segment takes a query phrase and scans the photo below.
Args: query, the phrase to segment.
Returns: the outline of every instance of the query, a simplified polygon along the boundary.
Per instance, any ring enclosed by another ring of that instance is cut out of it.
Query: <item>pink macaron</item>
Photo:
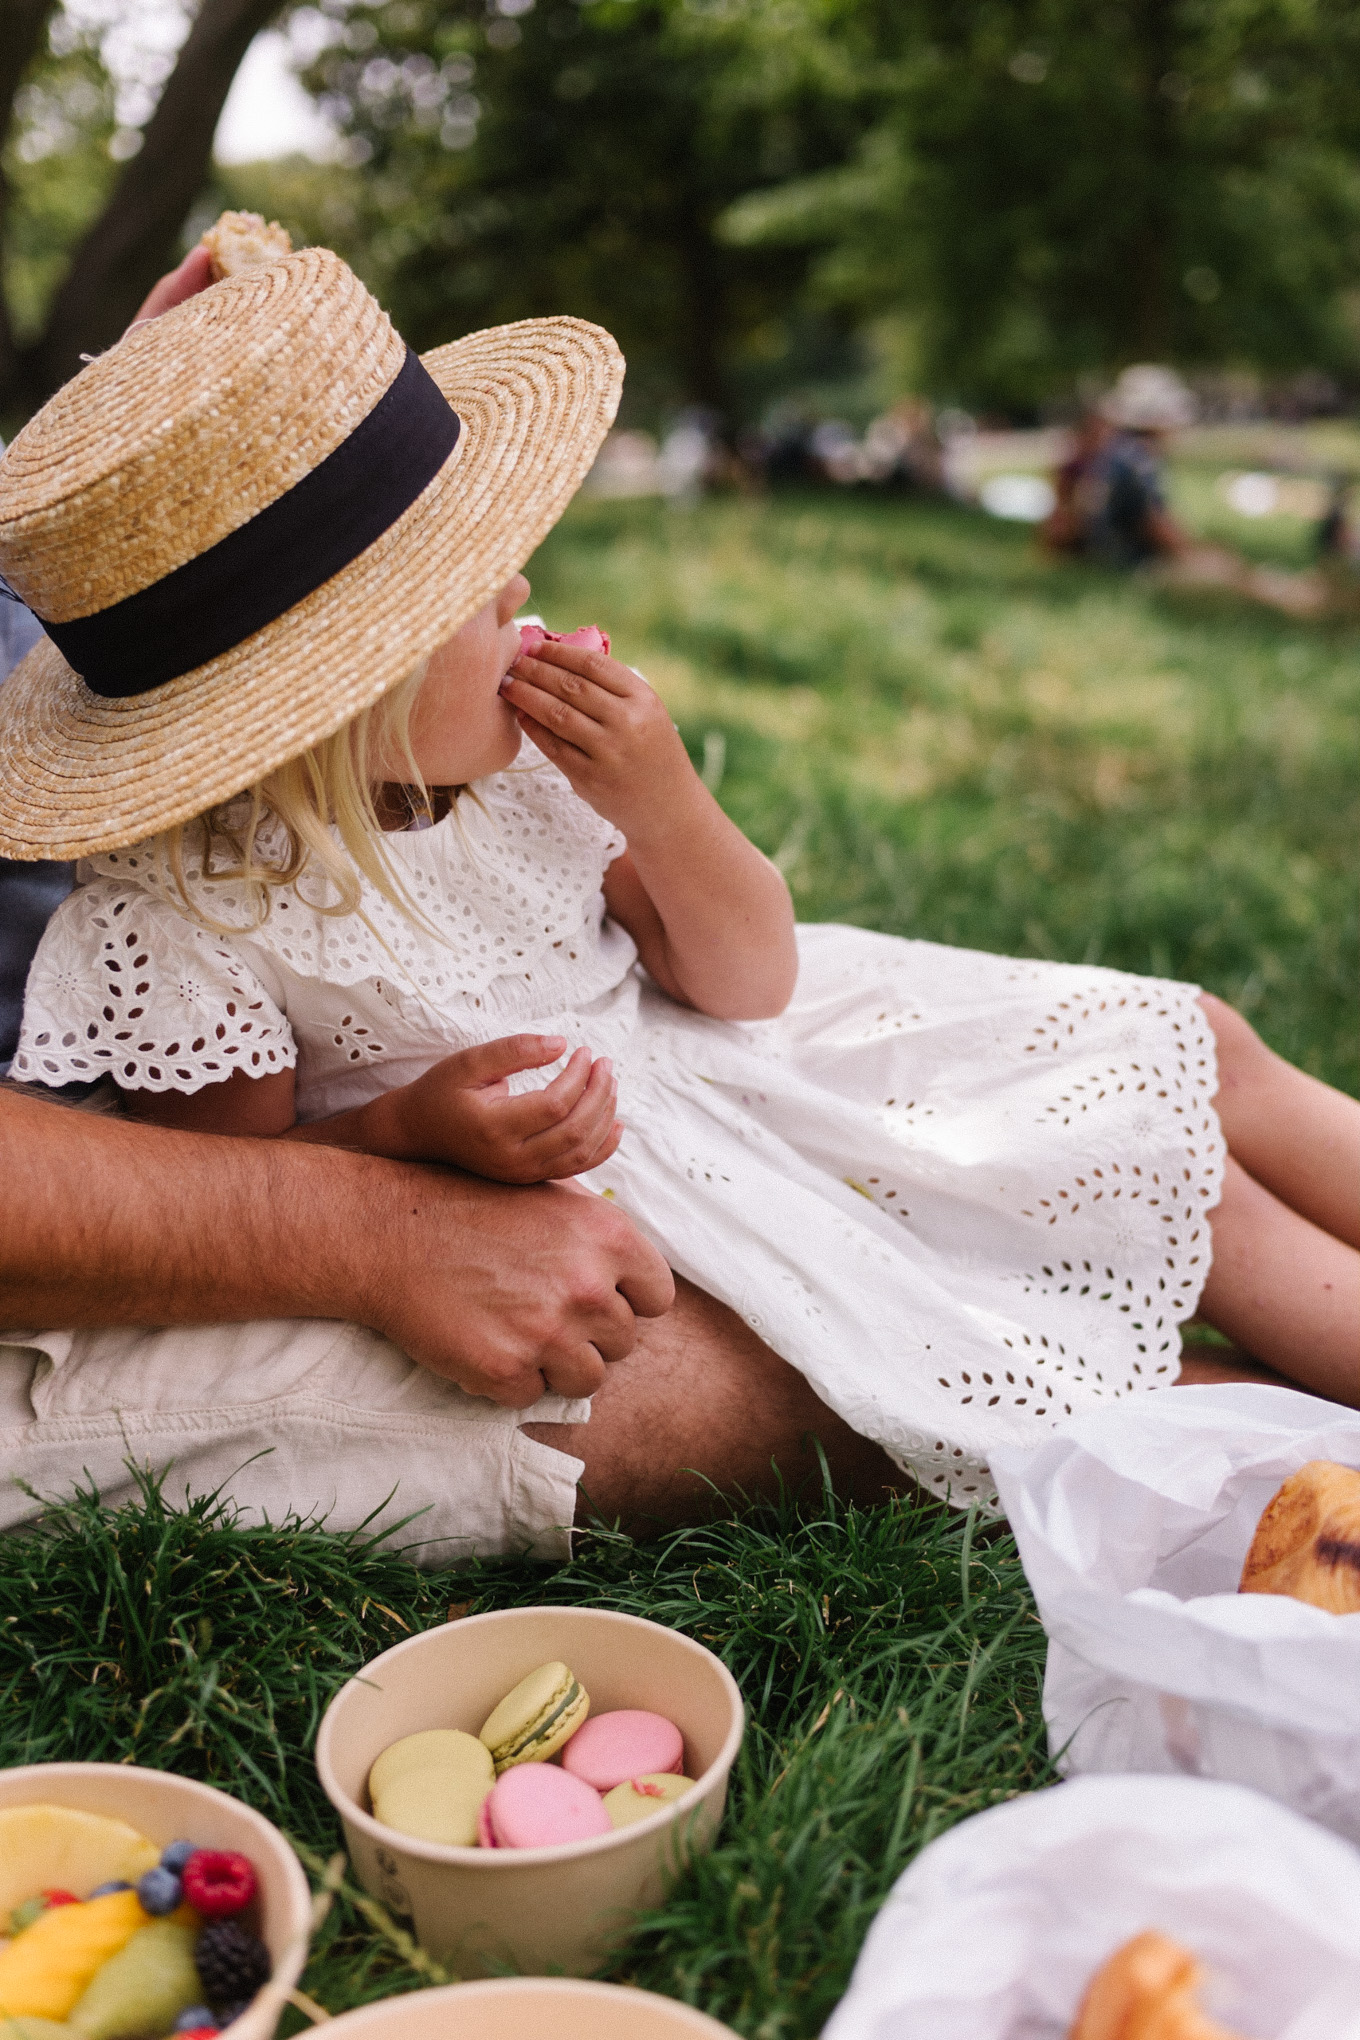
[[[603,1794],[629,1779],[646,1774],[682,1772],[685,1749],[680,1732],[670,1720],[645,1710],[621,1709],[595,1715],[588,1719],[566,1745],[560,1761],[564,1770]]]
[[[585,650],[603,651],[607,655],[610,650],[610,635],[596,626],[584,626],[568,633],[551,632],[539,625],[525,624],[520,626],[520,655],[533,656],[545,641],[564,644]]]
[[[506,1848],[548,1847],[581,1841],[613,1830],[600,1794],[585,1782],[546,1762],[525,1762],[504,1772],[484,1801],[479,1816],[479,1840],[483,1846]]]

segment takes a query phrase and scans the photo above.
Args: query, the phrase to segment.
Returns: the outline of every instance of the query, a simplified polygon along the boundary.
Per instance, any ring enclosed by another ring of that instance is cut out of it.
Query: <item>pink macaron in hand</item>
[[[520,629],[520,656],[532,656],[545,641],[564,644],[590,651],[602,651],[607,655],[610,650],[610,638],[608,633],[593,625],[581,627],[569,633],[552,632],[537,624],[521,624]]]
[[[684,1754],[682,1735],[671,1721],[654,1713],[636,1709],[621,1709],[595,1715],[585,1722],[567,1744],[560,1757],[563,1770],[604,1794],[627,1780],[647,1774],[682,1773]]]
[[[478,1839],[481,1845],[502,1848],[540,1848],[582,1841],[612,1831],[612,1823],[597,1790],[551,1763],[526,1761],[505,1771],[484,1800],[479,1814]]]

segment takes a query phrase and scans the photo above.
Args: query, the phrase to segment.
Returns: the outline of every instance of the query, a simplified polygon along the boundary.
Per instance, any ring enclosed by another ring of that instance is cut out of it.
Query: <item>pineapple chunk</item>
[[[63,1806],[39,1803],[0,1808],[0,1921],[17,1905],[45,1889],[66,1889],[83,1899],[99,1884],[119,1879],[133,1883],[159,1860],[159,1848],[124,1821]]]
[[[59,2020],[65,2018],[80,2001],[97,1972],[149,1923],[133,1889],[50,1910],[12,1940],[0,1957],[0,2012],[12,2018],[30,2015]]]

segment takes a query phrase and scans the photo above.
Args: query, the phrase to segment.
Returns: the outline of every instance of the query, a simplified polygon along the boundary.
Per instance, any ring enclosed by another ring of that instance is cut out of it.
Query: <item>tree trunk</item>
[[[1132,12],[1142,106],[1144,159],[1141,168],[1141,218],[1135,232],[1133,291],[1134,336],[1141,359],[1162,360],[1170,353],[1173,324],[1170,269],[1173,252],[1174,221],[1170,195],[1179,170],[1175,159],[1179,146],[1176,59],[1178,52],[1176,0],[1140,0]]]
[[[56,0],[0,0],[0,155],[6,147],[12,123],[16,93],[39,46]],[[4,295],[0,292],[0,394],[8,388],[14,375],[15,359],[12,328]],[[0,247],[4,247],[10,194],[9,185],[0,166]]]
[[[176,236],[208,173],[213,137],[232,79],[253,37],[280,10],[281,0],[204,0],[147,129],[140,152],[129,161],[106,208],[76,252],[70,270],[54,302],[43,337],[26,356],[23,369],[27,396],[39,402],[78,370],[81,352],[99,352],[116,341],[173,255]]]

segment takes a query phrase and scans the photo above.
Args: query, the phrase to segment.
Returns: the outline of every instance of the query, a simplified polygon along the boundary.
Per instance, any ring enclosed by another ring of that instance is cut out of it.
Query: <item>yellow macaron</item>
[[[454,1846],[474,1846],[480,1806],[494,1782],[495,1771],[489,1751],[478,1738],[454,1729],[417,1732],[389,1746],[374,1763],[369,1773],[369,1790],[374,1816],[384,1824],[410,1836]]]
[[[670,1773],[650,1773],[623,1782],[604,1794],[604,1807],[614,1828],[624,1827],[646,1818],[672,1803],[690,1789],[695,1781],[682,1775]]]
[[[496,1706],[479,1731],[479,1740],[491,1754],[497,1774],[520,1763],[544,1761],[561,1749],[589,1715],[590,1698],[564,1662],[556,1661],[541,1665],[521,1680]]]

